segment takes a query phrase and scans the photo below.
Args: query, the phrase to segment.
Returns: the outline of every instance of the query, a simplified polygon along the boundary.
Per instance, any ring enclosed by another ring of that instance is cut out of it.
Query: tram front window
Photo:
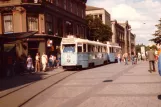
[[[64,48],[63,47],[63,52],[67,53],[70,52],[75,52],[75,45],[73,44],[69,45],[65,45],[63,46]]]

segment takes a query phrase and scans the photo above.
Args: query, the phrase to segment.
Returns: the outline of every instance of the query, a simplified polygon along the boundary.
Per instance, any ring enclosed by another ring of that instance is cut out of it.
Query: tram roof
[[[75,38],[63,38],[62,40],[73,40],[73,41],[78,43],[78,42],[92,44],[93,45],[97,45],[106,46],[106,44],[96,41],[92,41],[87,39]],[[71,42],[72,41],[70,41],[70,42]]]

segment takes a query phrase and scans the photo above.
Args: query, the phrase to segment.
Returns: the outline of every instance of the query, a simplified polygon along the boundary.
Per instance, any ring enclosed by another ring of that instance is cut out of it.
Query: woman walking
[[[33,68],[33,63],[32,59],[30,55],[29,54],[26,62],[27,64],[27,70],[30,74]]]

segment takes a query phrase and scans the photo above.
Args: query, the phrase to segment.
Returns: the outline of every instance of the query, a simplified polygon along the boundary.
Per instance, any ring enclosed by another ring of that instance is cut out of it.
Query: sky
[[[128,22],[131,26],[132,28],[131,32],[134,34],[136,34],[136,44],[140,44],[149,45],[154,44],[148,40],[155,37],[151,34],[154,34],[157,29],[154,25],[159,24],[159,21],[158,21],[161,17],[161,0],[87,0],[87,5],[97,7],[103,8],[108,12],[111,14],[111,20],[117,20],[117,22],[124,22],[128,20]]]

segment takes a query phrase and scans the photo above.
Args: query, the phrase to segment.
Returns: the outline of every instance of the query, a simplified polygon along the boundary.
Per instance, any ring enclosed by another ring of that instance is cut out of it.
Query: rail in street
[[[79,72],[73,71],[68,71],[52,76],[51,76],[46,79],[39,81],[35,82],[35,83],[16,91],[1,98],[0,99],[0,106],[5,107],[63,107],[139,107],[161,107],[161,102],[160,98],[161,94],[161,78],[157,72],[152,73],[148,72],[148,62],[144,62],[140,62],[136,65],[130,65],[119,64],[115,63],[97,67],[90,69],[86,69]]]

